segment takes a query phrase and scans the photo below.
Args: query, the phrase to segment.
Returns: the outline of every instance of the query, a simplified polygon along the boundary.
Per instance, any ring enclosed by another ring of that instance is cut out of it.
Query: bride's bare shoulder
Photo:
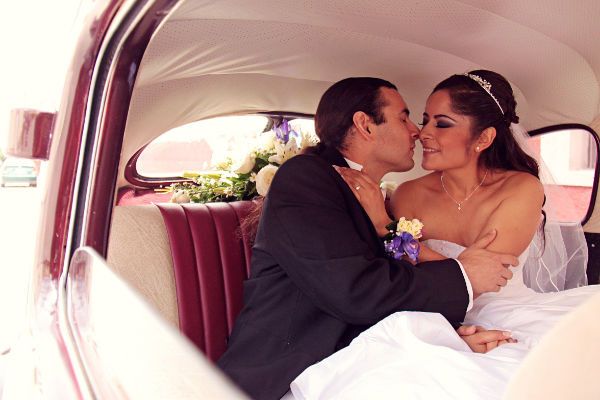
[[[507,171],[506,176],[502,183],[502,190],[511,194],[519,194],[519,197],[528,197],[532,196],[537,197],[544,197],[544,190],[543,185],[538,178],[528,173],[519,171]]]
[[[416,194],[424,193],[435,188],[435,183],[439,184],[439,173],[434,172],[424,176],[411,180],[404,182],[398,186],[395,191],[394,196],[399,196],[403,197],[408,196],[413,196]]]
[[[544,189],[543,185],[538,178],[526,172],[514,171],[506,171],[502,177],[498,181],[499,185],[496,190],[497,198],[504,204],[512,209],[514,207],[518,208],[523,207],[531,207],[536,209],[541,208],[544,202]]]
[[[396,209],[399,205],[414,204],[419,202],[419,199],[432,191],[437,189],[436,182],[439,186],[439,174],[435,172],[429,174],[416,179],[404,182],[397,187],[392,196],[390,201],[393,209]]]

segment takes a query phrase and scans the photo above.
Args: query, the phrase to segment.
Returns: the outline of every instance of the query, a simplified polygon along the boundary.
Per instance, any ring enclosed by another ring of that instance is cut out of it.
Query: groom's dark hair
[[[372,118],[376,125],[386,121],[381,109],[386,105],[380,94],[380,88],[384,87],[397,90],[396,86],[388,81],[382,79],[369,77],[350,77],[337,82],[327,89],[321,98],[317,108],[314,120],[316,133],[322,145],[340,150],[344,149],[345,141],[347,135],[353,125],[353,114],[361,110]]]

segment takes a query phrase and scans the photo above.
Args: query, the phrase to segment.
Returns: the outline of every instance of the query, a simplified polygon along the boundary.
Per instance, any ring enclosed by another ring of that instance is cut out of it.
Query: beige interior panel
[[[178,314],[173,265],[166,229],[163,219],[157,207],[153,205],[142,205],[140,206],[118,206],[113,209],[113,213],[107,255],[108,265],[122,278],[148,301],[167,321],[178,327]]]

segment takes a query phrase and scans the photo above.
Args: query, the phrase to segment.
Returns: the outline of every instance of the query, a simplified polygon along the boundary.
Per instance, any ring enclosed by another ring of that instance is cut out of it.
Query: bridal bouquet
[[[172,193],[171,202],[183,203],[187,202],[198,203],[245,200],[251,199],[258,195],[264,196],[267,192],[278,167],[291,158],[298,154],[306,147],[316,145],[316,138],[300,130],[293,130],[288,120],[284,119],[268,132],[263,132],[250,147],[224,156],[221,161],[214,166],[212,171],[200,173],[194,172],[186,172],[181,175],[191,181],[172,184],[163,190]]]
[[[399,260],[405,255],[414,262],[417,262],[418,257],[420,250],[420,245],[417,239],[422,237],[421,229],[423,228],[423,223],[417,219],[413,219],[412,221],[406,220],[403,216],[398,220],[392,222],[385,227],[390,232],[384,238],[384,243],[385,251],[395,259]]]

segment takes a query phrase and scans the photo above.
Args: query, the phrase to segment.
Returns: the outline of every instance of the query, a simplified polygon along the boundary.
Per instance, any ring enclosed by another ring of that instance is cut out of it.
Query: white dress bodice
[[[513,273],[512,279],[508,282],[507,286],[501,289],[500,292],[494,293],[486,293],[478,298],[478,303],[492,299],[530,295],[533,291],[525,286],[523,279],[523,267],[528,257],[529,251],[529,247],[518,257],[519,261],[519,266],[509,267]],[[448,241],[436,239],[427,239],[422,242],[422,244],[439,253],[449,258],[456,258],[465,250],[464,246]]]

